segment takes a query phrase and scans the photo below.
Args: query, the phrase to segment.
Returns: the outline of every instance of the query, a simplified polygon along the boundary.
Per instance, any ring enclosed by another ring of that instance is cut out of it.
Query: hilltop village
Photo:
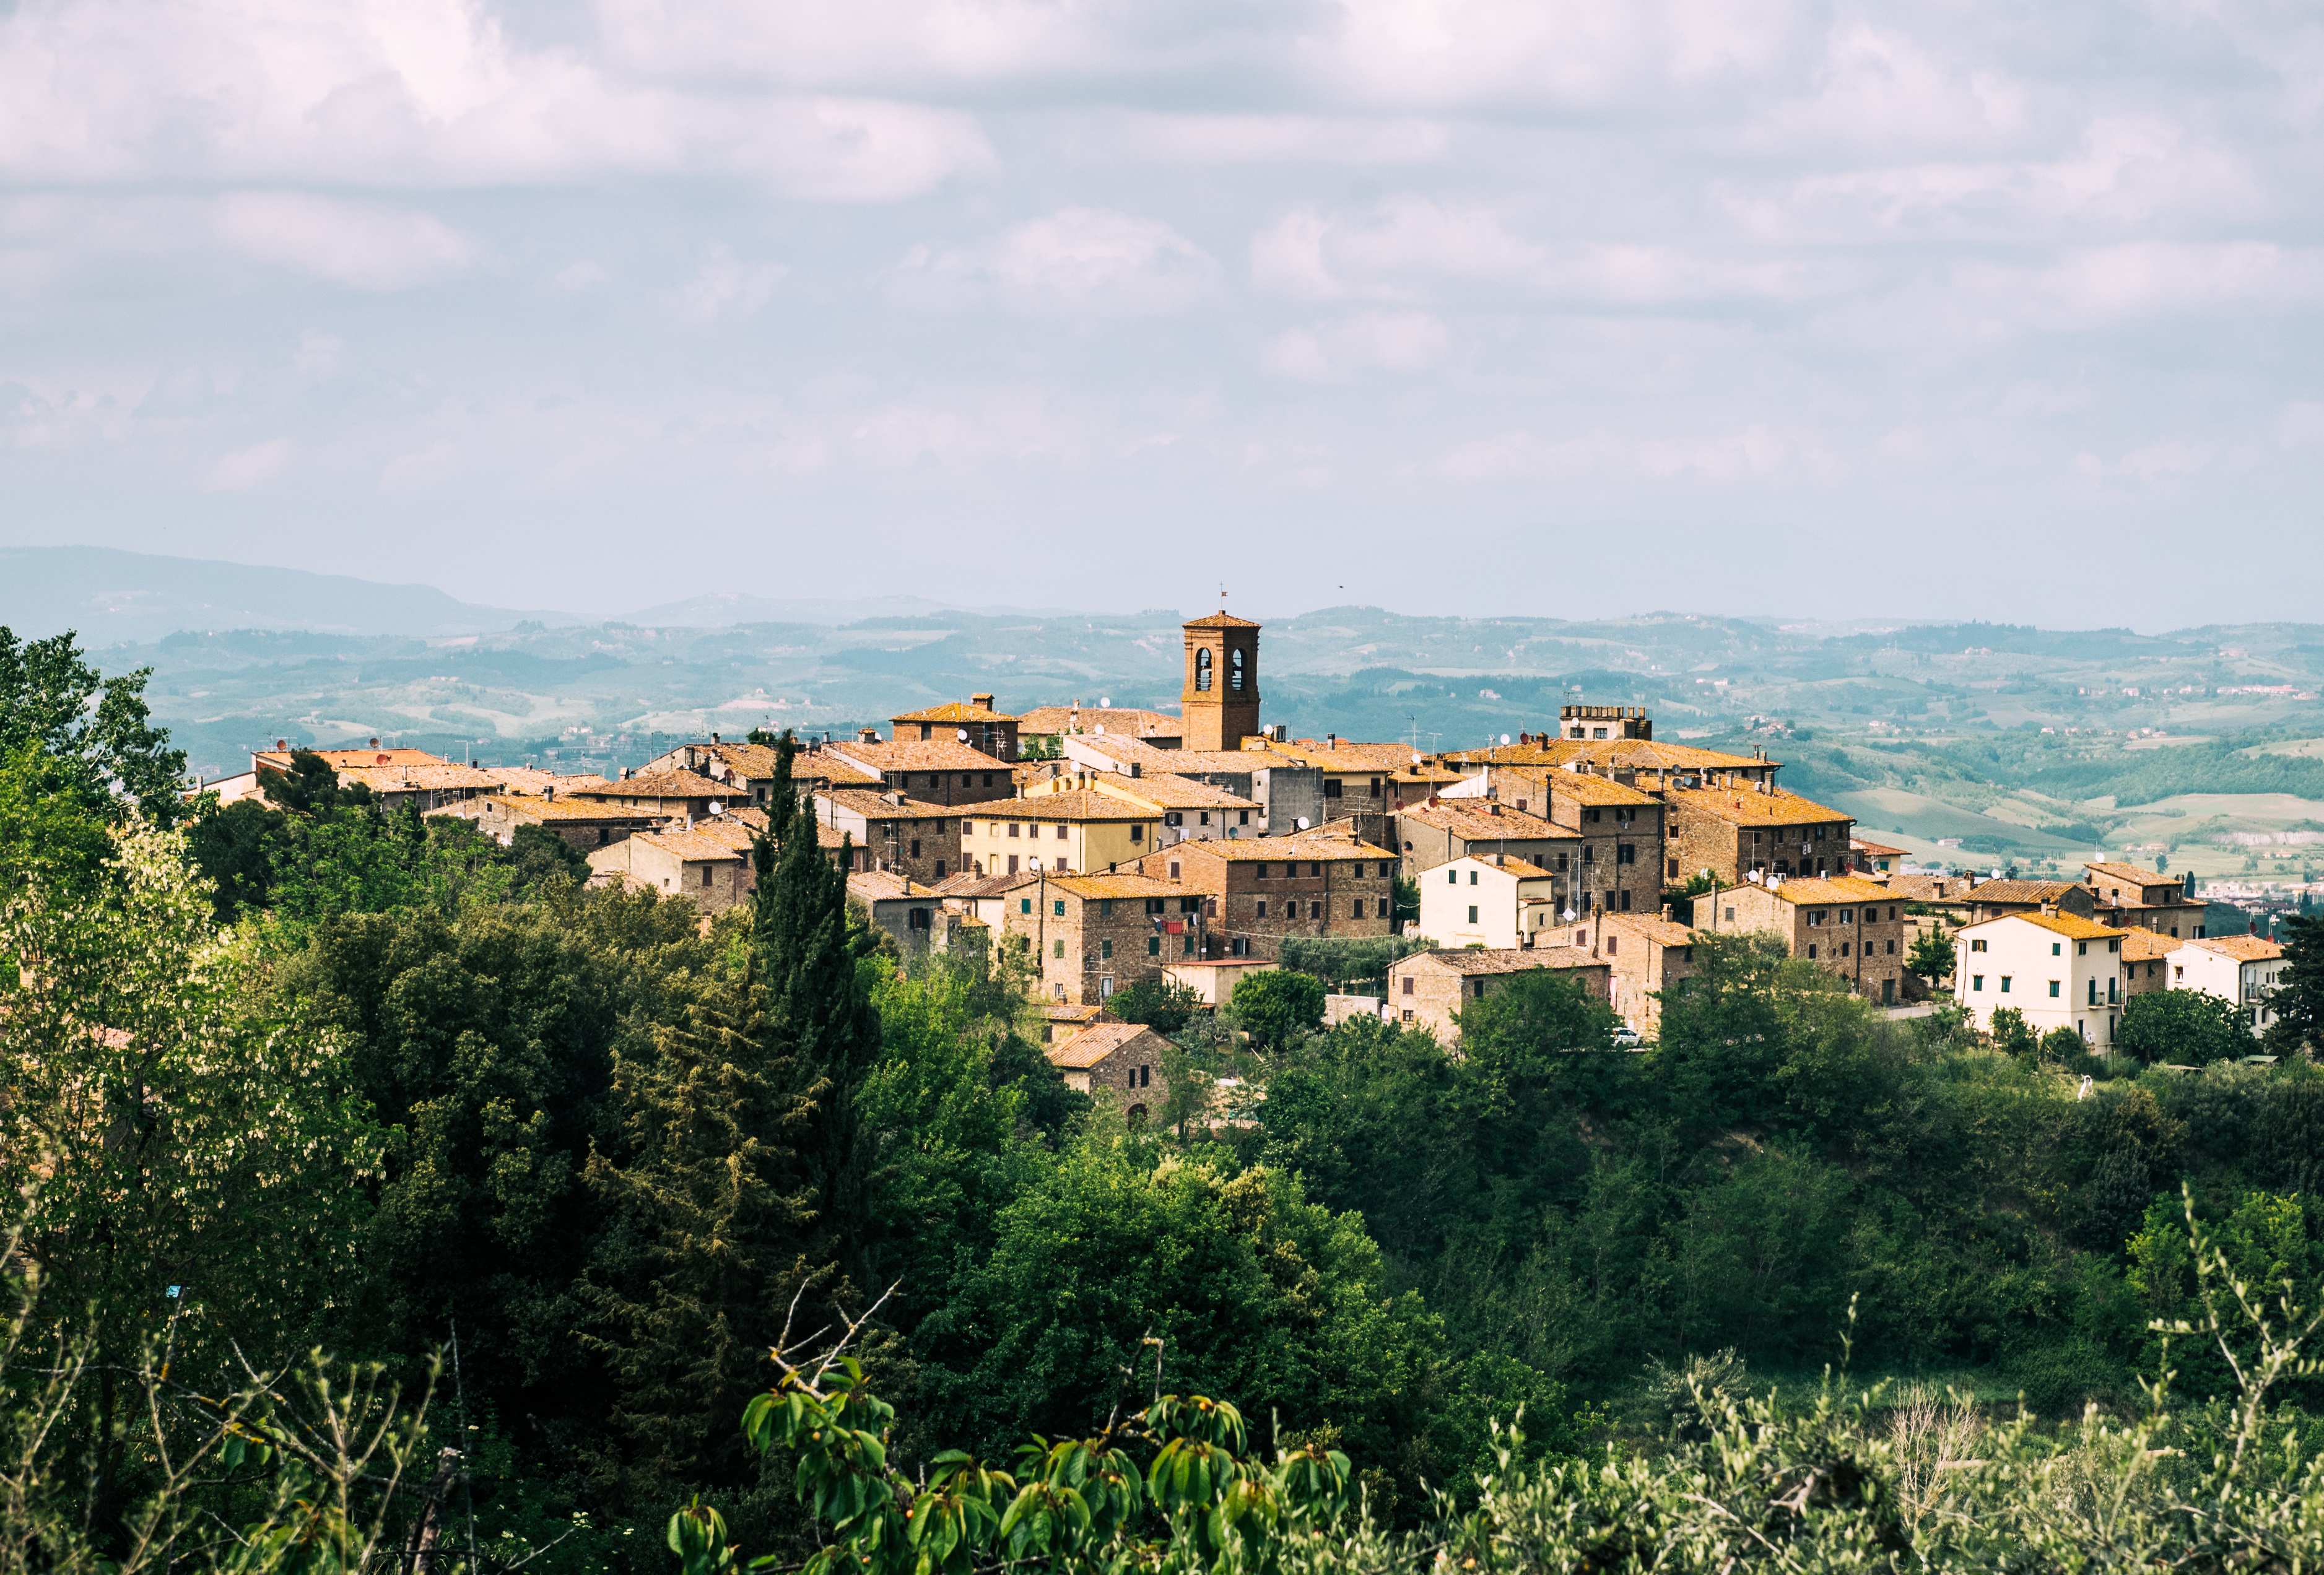
[[[1630,1043],[1654,1036],[1661,990],[1687,974],[1695,937],[1706,932],[1770,934],[1869,1001],[1899,1012],[1924,1011],[1931,989],[1948,989],[1985,1030],[2008,1008],[2037,1036],[2069,1027],[2095,1050],[2111,1045],[2128,998],[2153,990],[2195,989],[2238,1004],[2256,1034],[2282,953],[2258,935],[2209,936],[2190,883],[2131,864],[2089,863],[2080,881],[1966,879],[1906,870],[1901,851],[1859,835],[1850,815],[1785,789],[1781,761],[1657,741],[1641,707],[1565,705],[1552,726],[1491,748],[1429,754],[1401,742],[1300,738],[1262,716],[1259,623],[1221,612],[1185,623],[1180,714],[1051,704],[1012,714],[991,693],[892,717],[890,733],[803,741],[792,782],[856,907],[908,953],[1023,942],[1052,1030],[1052,1053],[1082,1087],[1137,1082],[1130,1036],[1106,1033],[1110,998],[1139,984],[1168,984],[1205,1006],[1227,1001],[1240,978],[1282,966],[1289,944],[1373,941],[1388,961],[1371,994],[1333,996],[1333,1017],[1374,1012],[1457,1043],[1462,1009],[1538,970],[1563,970],[1620,1014]],[[612,779],[453,762],[415,749],[319,751],[344,782],[429,816],[465,818],[504,843],[527,825],[550,832],[586,856],[594,883],[624,883],[687,900],[706,917],[752,897],[752,843],[766,832],[777,748],[710,735]],[[281,741],[216,790],[229,799],[293,767]]]

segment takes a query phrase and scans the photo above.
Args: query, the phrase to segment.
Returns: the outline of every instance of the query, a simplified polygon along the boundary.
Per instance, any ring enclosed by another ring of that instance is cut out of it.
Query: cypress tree
[[[861,1262],[868,1212],[868,1156],[861,1135],[857,1097],[880,1052],[880,1023],[857,965],[869,945],[848,915],[844,869],[852,861],[852,841],[844,843],[836,866],[820,853],[814,818],[797,805],[792,771],[796,745],[787,731],[779,750],[769,834],[754,849],[754,866],[761,871],[753,914],[754,938],[764,965],[770,1031],[788,1063],[794,1089],[815,1102],[815,1118],[799,1138],[816,1196],[818,1261]]]
[[[789,1060],[770,1033],[756,961],[727,997],[694,1006],[682,1024],[657,1028],[650,1055],[617,1061],[613,1082],[622,1105],[628,1163],[619,1165],[593,1150],[586,1180],[607,1212],[594,1272],[583,1293],[597,1314],[583,1342],[604,1359],[616,1384],[611,1421],[626,1440],[623,1494],[632,1503],[656,1504],[708,1487],[747,1487],[756,1471],[733,1419],[768,1380],[765,1352],[777,1340],[792,1293],[813,1272],[803,1252],[817,1211],[815,1185],[796,1139],[817,1119],[815,1089],[800,1091]]]

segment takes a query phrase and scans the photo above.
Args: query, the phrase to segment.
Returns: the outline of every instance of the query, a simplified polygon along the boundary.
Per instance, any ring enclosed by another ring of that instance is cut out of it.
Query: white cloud
[[[2324,447],[2324,401],[2305,401],[2292,403],[2284,409],[2274,425],[2274,436],[2281,446],[2287,447]]]
[[[217,229],[226,245],[244,256],[359,289],[388,290],[429,282],[468,267],[480,253],[477,243],[428,214],[287,192],[239,192],[224,197],[217,209]]]
[[[677,316],[697,324],[747,318],[761,309],[787,272],[780,264],[751,262],[737,257],[729,246],[722,243],[712,245],[705,260],[693,277],[666,298]]]
[[[1424,312],[1364,312],[1342,320],[1290,330],[1268,343],[1262,358],[1267,369],[1285,377],[1311,382],[1339,382],[1360,371],[1374,369],[1404,373],[1425,372],[1440,364],[1450,352],[1451,336],[1442,319]]]
[[[274,438],[222,456],[211,468],[205,484],[208,491],[235,492],[253,490],[278,478],[290,458],[291,446],[287,438]]]
[[[1138,316],[1178,311],[1211,290],[1220,272],[1208,255],[1165,222],[1111,209],[1071,207],[1014,226],[982,244],[963,248],[919,248],[908,256],[894,276],[897,289],[906,300],[935,306],[967,306],[995,300],[1018,312],[1044,316]]]
[[[458,447],[448,439],[439,439],[419,450],[399,456],[384,465],[379,481],[383,489],[392,491],[418,490],[434,486],[452,477],[462,454]]]

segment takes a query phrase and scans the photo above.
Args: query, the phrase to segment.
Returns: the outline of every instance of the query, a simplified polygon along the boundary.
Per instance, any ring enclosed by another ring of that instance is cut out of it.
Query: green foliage
[[[2324,916],[2305,912],[2305,896],[2302,913],[2286,917],[2280,934],[2283,954],[2277,984],[2266,999],[2273,1016],[2264,1031],[2268,1049],[2277,1053],[2324,1051]]]
[[[1990,1036],[1996,1048],[2015,1057],[2030,1060],[2040,1054],[2040,1040],[2026,1022],[2021,1009],[2010,1008],[1996,1008],[1990,1018]]]
[[[1940,928],[1931,927],[1920,931],[1907,954],[1905,967],[1908,972],[1932,983],[1951,975],[1957,964],[1957,948],[1952,937]]]
[[[273,886],[275,861],[288,836],[284,816],[257,797],[246,797],[221,806],[213,803],[202,810],[189,828],[189,851],[198,870],[215,884],[214,907],[218,922],[228,924],[245,912],[264,908]]]
[[[1258,1047],[1278,1051],[1288,1046],[1298,1036],[1320,1028],[1323,1013],[1325,991],[1322,981],[1307,974],[1282,968],[1249,973],[1238,981],[1231,999],[1231,1009]]]
[[[1149,1027],[1167,1036],[1183,1031],[1190,1018],[1202,1008],[1199,994],[1188,988],[1159,978],[1142,979],[1114,993],[1105,1003],[1107,1010],[1122,1020]]]
[[[2133,996],[2126,1004],[2115,1038],[2115,1048],[2144,1063],[2202,1065],[2254,1053],[2255,1044],[2249,1026],[2238,1006],[2200,991],[2170,989]]]
[[[12,760],[29,744],[68,769],[73,795],[86,803],[106,805],[115,820],[131,805],[155,825],[172,826],[183,813],[180,789],[185,769],[184,752],[168,748],[166,733],[152,727],[144,692],[151,668],[107,678],[86,662],[71,631],[25,642],[0,625],[0,758]]]
[[[1284,969],[1312,975],[1335,989],[1355,981],[1385,981],[1390,964],[1425,947],[1418,938],[1397,935],[1373,937],[1323,937],[1284,936],[1279,944],[1278,960]]]
[[[0,754],[0,894],[12,894],[31,884],[86,897],[97,890],[103,867],[115,852],[108,824],[110,803],[88,786],[84,774],[31,741]]]

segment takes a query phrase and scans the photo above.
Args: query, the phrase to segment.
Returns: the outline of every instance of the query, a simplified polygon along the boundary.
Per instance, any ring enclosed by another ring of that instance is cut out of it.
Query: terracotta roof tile
[[[958,808],[899,796],[900,802],[890,802],[889,797],[874,788],[836,788],[815,794],[817,799],[872,819],[952,819],[963,812]]]
[[[1715,788],[1687,789],[1674,788],[1665,797],[1671,815],[1707,815],[1729,824],[1747,827],[1838,823],[1852,819],[1847,814],[1780,789],[1771,794],[1742,789]]]
[[[1430,967],[1468,977],[1610,965],[1587,949],[1575,946],[1538,946],[1530,948],[1439,950],[1417,954],[1395,964],[1393,968]]]
[[[2273,961],[2283,955],[2281,944],[2255,935],[2245,935],[2200,938],[2183,943],[2189,946],[2200,947],[2240,962]]]
[[[1860,877],[1844,875],[1829,878],[1801,877],[1782,879],[1766,885],[1769,894],[1790,903],[1805,905],[1893,900],[1895,896],[1882,883]]]
[[[1696,937],[1693,931],[1683,924],[1654,916],[1635,914],[1606,914],[1603,921],[1608,928],[1634,933],[1665,947],[1691,945]]]
[[[693,797],[724,798],[733,792],[732,787],[694,772],[675,769],[641,773],[601,787],[575,789],[576,795],[600,798],[612,797]]]
[[[1065,790],[1016,798],[985,801],[959,806],[953,812],[970,819],[1060,822],[1142,822],[1158,819],[1157,813],[1112,796],[1093,791]]]
[[[1581,841],[1583,834],[1509,805],[1488,807],[1492,801],[1441,799],[1432,804],[1410,806],[1397,812],[1399,816],[1456,835],[1470,843],[1504,839],[1514,841]]]
[[[1163,712],[1121,707],[1051,706],[1033,707],[1019,718],[1021,734],[1146,737],[1183,737],[1184,719]]]
[[[1007,763],[954,740],[927,740],[866,743],[860,741],[835,742],[824,747],[823,756],[838,758],[874,774],[890,771],[974,771],[1008,769]]]
[[[1087,1070],[1144,1037],[1150,1037],[1155,1043],[1148,1047],[1157,1056],[1166,1041],[1143,1025],[1117,1022],[1095,1022],[1065,1043],[1045,1050],[1045,1056],[1054,1065],[1071,1070]]]
[[[1231,615],[1222,610],[1213,614],[1187,622],[1181,627],[1189,629],[1201,628],[1260,628],[1259,622]]]
[[[949,702],[918,711],[896,715],[890,720],[896,724],[913,723],[991,723],[1021,722],[1021,718],[967,702]]]

